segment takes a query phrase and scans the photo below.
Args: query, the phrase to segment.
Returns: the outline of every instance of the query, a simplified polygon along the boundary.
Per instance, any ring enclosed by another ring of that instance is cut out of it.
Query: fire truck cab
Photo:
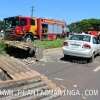
[[[37,21],[35,18],[33,19],[29,17],[25,17],[15,16],[17,17],[13,17],[5,18],[4,21],[5,25],[4,23],[5,27],[4,25],[5,38],[10,39],[23,39],[27,41],[31,39],[32,41],[33,37],[33,34],[36,34],[37,24],[36,20]]]

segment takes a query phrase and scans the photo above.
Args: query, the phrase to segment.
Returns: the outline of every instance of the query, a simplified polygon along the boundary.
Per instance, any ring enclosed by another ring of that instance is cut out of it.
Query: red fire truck
[[[4,30],[5,34],[5,38],[10,39],[16,39],[20,40],[21,38],[21,40],[30,41],[34,40],[35,36],[36,37],[40,39],[42,39],[44,37],[49,36],[49,39],[52,35],[52,38],[56,38],[57,35],[63,35],[65,26],[65,22],[63,21],[53,19],[41,18],[36,18],[26,17],[20,16],[17,16],[13,17],[9,17],[4,19],[5,26]]]

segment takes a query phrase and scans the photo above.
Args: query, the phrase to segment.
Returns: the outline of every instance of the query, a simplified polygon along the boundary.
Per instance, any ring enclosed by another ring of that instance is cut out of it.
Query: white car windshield
[[[83,41],[90,42],[91,36],[85,35],[73,35],[68,39],[70,40],[74,40]]]

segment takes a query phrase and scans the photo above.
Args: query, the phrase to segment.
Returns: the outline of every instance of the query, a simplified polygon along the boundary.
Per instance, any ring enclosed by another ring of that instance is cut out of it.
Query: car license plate
[[[79,46],[72,45],[71,47],[74,48],[78,48]]]
[[[71,44],[72,47],[79,47],[81,45],[77,44]]]

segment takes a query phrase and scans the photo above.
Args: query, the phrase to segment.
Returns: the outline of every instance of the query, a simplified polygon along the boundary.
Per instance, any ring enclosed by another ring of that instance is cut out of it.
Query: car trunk
[[[89,44],[89,42],[83,41],[70,40],[69,39],[67,48],[71,49],[74,50],[72,49],[77,50],[84,49],[83,46],[85,43],[88,44]]]

